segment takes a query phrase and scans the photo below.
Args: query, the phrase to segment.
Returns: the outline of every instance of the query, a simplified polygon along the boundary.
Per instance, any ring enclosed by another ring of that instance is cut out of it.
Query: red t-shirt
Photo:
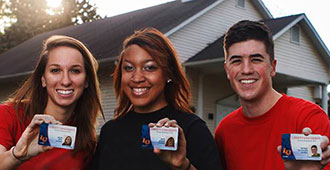
[[[284,94],[273,107],[269,111],[262,115],[254,118],[249,118],[244,115],[242,111],[242,107],[233,112],[224,118],[216,129],[215,138],[219,151],[220,156],[224,169],[233,170],[266,170],[279,170],[284,169],[284,164],[280,154],[277,150],[277,146],[281,145],[281,135],[284,133],[302,133],[303,128],[307,127],[311,128],[313,134],[319,134],[327,136],[330,138],[330,125],[328,117],[325,113],[319,106],[304,100],[287,96]],[[329,165],[325,168],[328,169]]]
[[[53,149],[40,154],[37,156],[32,158],[28,161],[24,162],[23,164],[19,166],[18,170],[42,170],[46,169],[51,170],[77,170],[84,169],[88,165],[89,161],[89,156],[87,152],[80,152],[74,155],[72,154],[72,150],[63,149],[57,148],[53,148]],[[5,104],[0,106],[0,144],[4,146],[8,150],[13,146],[15,146],[24,130],[30,122],[30,120],[25,121],[22,126],[19,120],[12,105],[13,104]],[[22,114],[21,112],[18,114]]]

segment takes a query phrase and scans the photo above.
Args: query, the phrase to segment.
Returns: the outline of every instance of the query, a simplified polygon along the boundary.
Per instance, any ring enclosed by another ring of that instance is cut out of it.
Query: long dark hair
[[[115,119],[124,116],[132,108],[132,104],[127,96],[121,88],[121,79],[122,73],[121,69],[123,61],[123,57],[127,48],[131,45],[135,44],[142,48],[150,54],[158,65],[160,66],[168,78],[172,80],[171,82],[166,84],[165,89],[165,97],[168,104],[172,106],[176,109],[185,112],[192,113],[189,107],[190,100],[191,96],[190,87],[189,83],[182,68],[176,51],[173,45],[167,37],[155,28],[147,28],[140,30],[136,31],[123,42],[123,49],[120,55],[119,60],[114,71],[113,75],[114,85],[114,89],[116,94],[117,102],[117,106],[115,110]]]

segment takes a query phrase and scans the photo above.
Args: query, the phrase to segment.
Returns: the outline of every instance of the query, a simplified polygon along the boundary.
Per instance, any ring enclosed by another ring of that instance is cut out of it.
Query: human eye
[[[258,63],[263,61],[264,60],[260,57],[254,57],[250,60],[254,63]]]
[[[237,64],[241,63],[242,59],[242,57],[238,55],[234,55],[229,58],[229,63],[232,64]]]
[[[49,72],[54,73],[58,73],[60,70],[57,68],[53,68],[49,70],[51,71]]]
[[[251,62],[254,63],[259,63],[264,61],[264,56],[261,54],[255,54],[251,55]]]
[[[145,71],[153,71],[157,69],[158,67],[152,64],[149,64],[147,65],[143,68]]]
[[[73,73],[77,74],[81,73],[81,70],[79,69],[71,69],[70,71]]]
[[[232,64],[238,64],[242,61],[239,59],[234,59],[229,62]]]
[[[134,70],[134,67],[130,65],[124,65],[123,68],[124,71],[129,72]]]

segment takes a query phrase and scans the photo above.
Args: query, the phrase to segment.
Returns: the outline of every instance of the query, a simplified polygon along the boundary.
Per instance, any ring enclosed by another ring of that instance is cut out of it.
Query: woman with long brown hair
[[[215,142],[204,121],[192,113],[189,107],[190,93],[190,88],[189,83],[181,67],[178,57],[173,45],[168,38],[159,31],[153,28],[148,28],[137,31],[123,42],[123,48],[113,75],[114,87],[118,104],[115,111],[115,118],[105,124],[102,128],[93,163],[93,169],[109,169],[113,170],[132,169],[136,170],[191,169],[205,169],[209,170],[220,169],[220,164]],[[152,122],[156,122],[160,119],[167,121],[173,126],[179,125],[179,146],[177,151],[160,151],[156,149],[154,151],[141,148],[142,139],[141,136],[141,129],[142,125],[147,125]],[[162,119],[166,117],[172,120]]]
[[[39,60],[34,71],[28,78],[21,87],[17,89],[9,100],[4,104],[0,106],[0,164],[2,169],[71,169],[84,169],[89,166],[91,155],[90,153],[94,151],[97,140],[95,127],[98,115],[103,112],[101,106],[99,84],[97,76],[98,63],[83,43],[73,38],[65,36],[50,36],[44,43]],[[37,145],[38,131],[42,122],[48,123],[69,125],[77,127],[77,132],[74,150],[69,150]]]

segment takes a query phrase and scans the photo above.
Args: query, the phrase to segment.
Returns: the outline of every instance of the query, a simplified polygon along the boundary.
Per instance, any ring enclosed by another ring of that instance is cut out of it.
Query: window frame
[[[237,1],[236,6],[240,8],[245,8],[246,0],[237,0],[236,3]],[[242,4],[241,5],[241,3],[242,3]],[[241,6],[242,5],[244,6]]]
[[[294,25],[290,30],[290,34],[291,42],[296,44],[300,44],[301,40],[301,30],[300,32],[301,28],[297,25]]]

